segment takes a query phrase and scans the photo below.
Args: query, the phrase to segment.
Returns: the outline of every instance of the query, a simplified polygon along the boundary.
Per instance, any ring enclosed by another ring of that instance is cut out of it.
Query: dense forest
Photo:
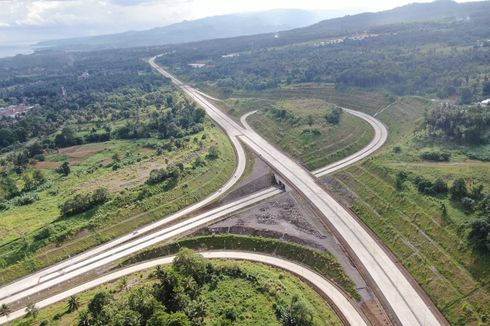
[[[436,137],[443,137],[447,140],[465,144],[474,145],[488,144],[490,141],[490,111],[488,108],[479,106],[473,107],[456,107],[448,105],[442,105],[431,110],[426,114],[425,121],[426,126],[430,134]]]
[[[282,86],[294,83],[317,82],[335,83],[339,87],[384,88],[398,95],[430,95],[445,98],[457,95],[461,103],[466,104],[490,95],[490,50],[489,43],[481,40],[489,37],[490,22],[487,16],[476,16],[468,21],[455,20],[386,25],[373,27],[348,34],[339,34],[281,46],[256,47],[256,43],[252,40],[241,48],[229,45],[233,40],[219,40],[210,44],[204,42],[193,46],[180,46],[160,58],[162,64],[170,66],[175,70],[193,80],[214,83],[221,88],[240,89],[252,91]],[[188,63],[201,62],[207,65],[200,68],[192,68]]]
[[[169,83],[152,72],[147,63],[141,59],[145,52],[132,50],[108,52],[74,53],[49,52],[0,60],[0,98],[4,105],[29,104],[38,106],[29,112],[13,118],[4,116],[0,121],[0,150],[9,151],[15,143],[22,143],[33,138],[43,139],[60,129],[68,122],[73,120],[87,122],[94,121],[101,115],[107,115],[112,108],[120,111],[112,119],[116,119],[122,115],[129,116],[133,109],[151,102],[153,98],[149,96],[146,103],[135,100],[147,92],[155,91],[160,87]],[[167,98],[160,98],[161,103],[165,102]],[[52,146],[49,142],[46,146]],[[162,95],[152,95],[157,97]]]

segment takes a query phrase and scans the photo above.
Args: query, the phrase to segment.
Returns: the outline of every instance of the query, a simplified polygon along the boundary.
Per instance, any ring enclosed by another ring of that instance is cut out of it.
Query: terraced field
[[[404,98],[378,116],[390,129],[388,145],[374,158],[335,174],[329,185],[339,199],[343,199],[352,209],[384,242],[420,284],[452,324],[457,325],[476,325],[485,324],[490,313],[490,258],[473,251],[466,239],[467,228],[464,226],[475,217],[453,203],[446,197],[427,196],[419,193],[413,185],[406,183],[403,192],[395,188],[395,174],[400,171],[406,171],[416,176],[422,176],[433,180],[439,176],[450,183],[458,177],[463,177],[475,184],[482,183],[487,189],[490,184],[490,163],[469,160],[455,154],[450,163],[434,163],[421,161],[419,157],[420,150],[413,137],[414,131],[420,123],[428,102],[415,98]],[[397,153],[393,152],[393,147],[399,147],[401,152]],[[441,208],[444,203],[446,214]],[[425,149],[430,144],[424,144]],[[346,198],[346,193],[352,194]]]
[[[66,149],[46,156],[46,161],[29,168],[42,170],[48,180],[43,188],[36,190],[40,200],[26,206],[13,206],[7,210],[0,212],[0,269],[0,282],[4,283],[113,238],[132,231],[139,226],[152,222],[200,200],[218,189],[231,175],[235,166],[234,152],[226,136],[208,121],[206,125],[206,130],[195,136],[197,141],[192,140],[181,148],[160,154],[145,145],[158,140],[146,139],[133,141],[115,140],[104,143],[90,144]],[[103,186],[108,189],[111,200],[98,208],[67,218],[60,218],[59,204],[77,193],[86,193]],[[179,164],[183,164],[186,169],[176,186],[163,190],[161,185],[145,185],[151,170]],[[67,177],[62,177],[53,170],[65,160],[70,162],[72,172]],[[208,149],[215,145],[219,152],[219,159],[211,160],[205,159]],[[114,168],[114,156],[117,152],[119,168]],[[200,157],[203,163],[195,166],[194,161]]]

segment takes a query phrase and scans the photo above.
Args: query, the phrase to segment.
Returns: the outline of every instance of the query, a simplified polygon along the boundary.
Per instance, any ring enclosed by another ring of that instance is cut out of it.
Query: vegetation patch
[[[128,276],[120,280],[77,295],[39,311],[33,305],[27,317],[11,324],[18,325],[30,325],[40,323],[44,325],[100,325],[254,325],[341,325],[342,323],[322,297],[295,276],[281,270],[257,263],[228,261],[209,261],[187,249],[181,249],[171,266],[162,267]]]
[[[451,323],[457,325],[478,325],[489,321],[490,291],[489,284],[490,256],[485,250],[485,237],[488,233],[486,218],[489,214],[487,201],[490,178],[488,162],[470,161],[460,150],[462,145],[426,139],[424,112],[432,110],[428,102],[415,98],[402,98],[378,117],[388,126],[390,132],[387,147],[372,158],[333,175],[341,188],[347,188],[357,195],[351,208],[384,242],[416,279]],[[450,153],[450,162],[435,162],[423,160],[422,154],[426,152]],[[341,197],[342,189],[337,188],[336,195]]]
[[[252,127],[269,140],[303,163],[307,168],[312,170],[321,167],[345,157],[359,150],[368,144],[374,136],[374,132],[369,124],[361,119],[343,112],[340,108],[328,103],[324,100],[308,99],[274,101],[263,99],[244,99],[228,100],[232,114],[237,116],[249,111],[259,108],[258,112],[250,116],[248,120]]]
[[[343,269],[334,256],[329,253],[316,250],[292,243],[270,238],[247,236],[242,236],[230,234],[218,234],[216,235],[207,235],[188,238],[177,241],[174,243],[146,250],[123,262],[123,265],[130,264],[154,258],[175,254],[182,247],[198,250],[238,250],[267,253],[279,256],[305,265],[330,280],[337,284],[358,301],[360,297],[353,282],[345,273]]]

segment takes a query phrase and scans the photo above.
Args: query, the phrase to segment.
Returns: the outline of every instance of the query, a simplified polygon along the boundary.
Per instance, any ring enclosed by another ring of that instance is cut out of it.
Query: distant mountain
[[[58,48],[74,50],[82,50],[135,47],[161,45],[191,42],[210,39],[224,38],[273,32],[301,27],[313,24],[327,17],[335,17],[341,15],[342,11],[329,11],[315,12],[292,9],[283,9],[261,12],[234,14],[209,17],[191,21],[186,21],[166,26],[143,31],[131,31],[122,33],[89,37],[76,38],[39,42],[37,47]]]
[[[490,25],[490,1],[484,1],[460,3],[449,0],[440,0],[429,3],[415,3],[395,8],[390,10],[373,13],[365,13],[324,20],[312,25],[276,33],[268,33],[246,36],[184,44],[176,46],[182,48],[196,48],[209,55],[218,55],[260,48],[280,46],[306,41],[340,37],[355,33],[373,30],[379,26],[395,25],[399,27],[404,24],[413,23],[467,21],[477,20],[481,26]],[[484,36],[489,34],[483,31]]]
[[[381,25],[407,23],[448,20],[461,20],[470,19],[475,16],[482,17],[484,16],[489,17],[490,9],[490,1],[486,1],[459,3],[449,0],[439,0],[429,3],[415,3],[376,13],[366,13],[350,16],[325,20],[311,26],[290,31],[289,34],[294,35],[296,34],[304,36],[309,35],[316,36],[324,34],[335,34],[348,32],[355,32]]]

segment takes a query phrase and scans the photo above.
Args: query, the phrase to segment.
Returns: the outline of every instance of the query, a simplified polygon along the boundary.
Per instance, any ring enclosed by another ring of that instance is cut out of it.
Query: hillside
[[[376,30],[382,26],[394,25],[399,27],[409,23],[415,24],[439,23],[458,23],[480,21],[489,24],[488,12],[490,12],[490,1],[459,3],[448,0],[441,0],[430,3],[415,3],[385,11],[374,13],[365,13],[337,18],[327,19],[312,25],[276,33],[266,33],[257,35],[243,36],[218,40],[203,41],[195,43],[183,44],[178,47],[183,48],[193,48],[197,47],[202,51],[212,54],[237,52],[266,47],[274,47],[320,39],[340,37],[357,32],[363,32],[369,30]],[[483,28],[483,31],[478,33],[473,32],[472,36],[477,38],[483,36],[487,30]]]
[[[216,16],[178,23],[149,30],[137,31],[131,31],[115,34],[47,41],[39,43],[38,47],[58,48],[76,50],[119,48],[124,48],[144,46],[150,46],[191,42],[210,39],[223,38],[273,32],[306,26],[317,22],[326,15],[335,15],[337,12],[312,12],[304,10],[286,9],[279,9],[261,12],[234,14]]]

